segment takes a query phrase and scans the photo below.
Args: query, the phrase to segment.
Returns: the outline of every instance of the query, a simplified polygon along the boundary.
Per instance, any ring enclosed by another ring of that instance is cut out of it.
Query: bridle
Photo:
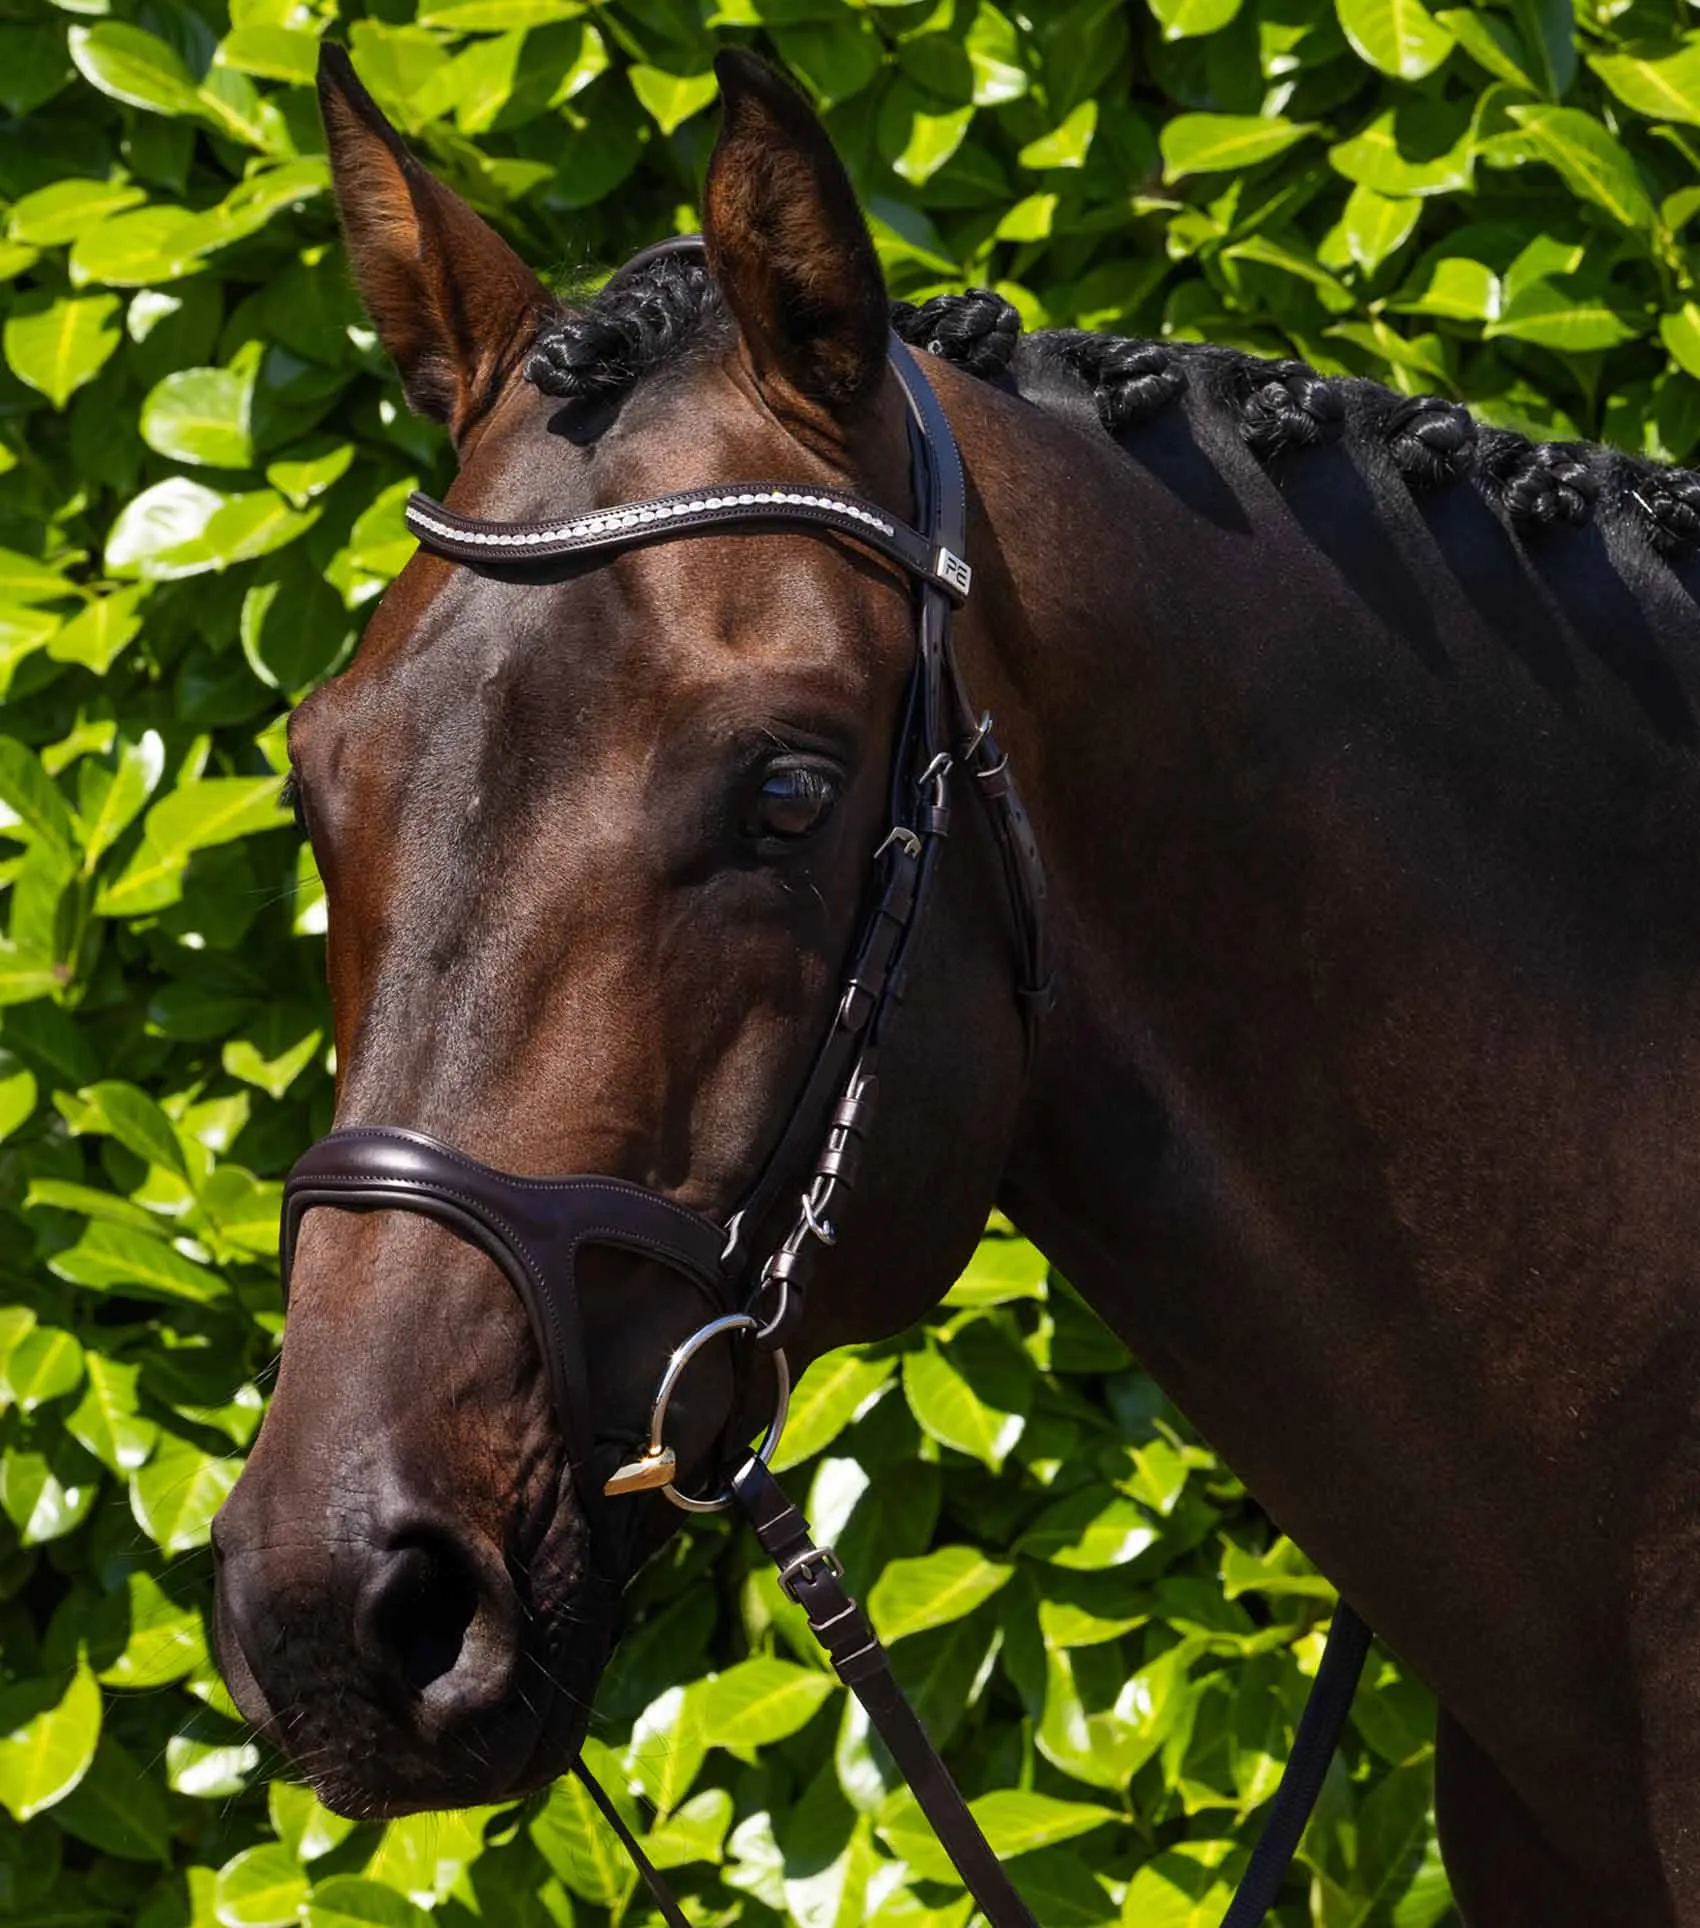
[[[553,522],[490,522],[462,516],[420,493],[409,498],[405,520],[424,548],[494,574],[568,559],[595,562],[647,543],[721,531],[791,528],[850,540],[898,565],[915,587],[916,651],[895,739],[887,830],[873,854],[876,871],[828,1029],[777,1144],[738,1207],[723,1225],[644,1186],[602,1174],[540,1179],[504,1173],[435,1138],[397,1126],[334,1129],[301,1156],[285,1184],[279,1247],[286,1299],[302,1220],[313,1207],[411,1211],[434,1219],[494,1260],[523,1302],[545,1362],[573,1479],[589,1519],[600,1517],[609,1499],[653,1489],[692,1513],[741,1504],[841,1676],[860,1697],[993,1928],[1034,1928],[1029,1914],[899,1691],[866,1616],[841,1586],[841,1571],[766,1469],[784,1425],[790,1382],[783,1346],[801,1317],[819,1248],[833,1244],[875,1114],[884,1031],[899,1004],[951,817],[953,783],[965,773],[986,808],[1002,864],[1015,943],[1014,985],[1030,1057],[1050,997],[1044,872],[1026,811],[989,717],[970,702],[952,646],[951,619],[973,585],[966,554],[967,489],[954,434],[916,356],[893,335],[888,364],[906,403],[916,527],[873,502],[834,488],[756,481],[656,497]],[[577,1283],[577,1255],[585,1245],[621,1248],[664,1263],[700,1289],[712,1313],[669,1357],[657,1386],[644,1449],[597,1482],[591,1393]],[[664,1428],[675,1389],[694,1356],[719,1337],[744,1338],[773,1359],[776,1409],[761,1443],[718,1489],[697,1496],[679,1491]],[[669,1923],[685,1921],[610,1802],[580,1767],[587,1786],[637,1862]],[[788,1196],[797,1198],[785,1232],[757,1265],[754,1242]],[[682,237],[633,258],[622,275],[665,253],[701,250],[698,237]]]

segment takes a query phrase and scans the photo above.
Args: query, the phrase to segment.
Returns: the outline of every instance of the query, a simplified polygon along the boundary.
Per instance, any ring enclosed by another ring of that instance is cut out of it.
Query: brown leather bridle
[[[1030,1055],[1050,997],[1044,872],[1025,808],[988,716],[970,702],[952,646],[951,614],[969,595],[966,484],[953,431],[915,355],[893,335],[889,364],[907,405],[916,527],[866,499],[822,486],[754,481],[648,499],[556,522],[495,523],[465,517],[418,493],[408,501],[406,522],[425,548],[494,573],[566,559],[600,560],[643,544],[711,532],[789,528],[846,539],[894,561],[915,585],[917,645],[891,763],[889,827],[873,854],[876,872],[830,1025],[777,1144],[739,1206],[723,1225],[641,1185],[602,1174],[535,1179],[501,1172],[428,1135],[394,1125],[334,1129],[299,1159],[285,1184],[279,1246],[285,1298],[303,1218],[313,1207],[412,1211],[433,1218],[494,1260],[522,1299],[546,1364],[576,1488],[593,1523],[613,1496],[655,1489],[691,1512],[741,1503],[841,1676],[862,1701],[993,1928],[1034,1928],[1034,1923],[891,1676],[884,1651],[860,1607],[844,1591],[836,1557],[817,1545],[765,1466],[782,1428],[789,1381],[783,1347],[801,1315],[818,1248],[836,1241],[835,1218],[852,1189],[878,1096],[878,1057],[927,908],[960,772],[986,805],[1005,877],[1016,946],[1015,991]],[[647,1449],[600,1482],[595,1475],[595,1429],[575,1266],[583,1245],[609,1246],[647,1255],[691,1279],[714,1310],[667,1362],[652,1406]],[[778,1407],[761,1446],[742,1460],[724,1487],[699,1496],[679,1492],[663,1430],[673,1387],[698,1348],[721,1335],[746,1338],[773,1357]],[[580,1766],[578,1771],[637,1863],[669,1924],[686,1920],[612,1805]],[[758,1267],[752,1244],[788,1194],[798,1199],[787,1230]],[[663,253],[701,249],[698,237],[683,237],[634,257],[622,275]],[[1329,1638],[1337,1672],[1350,1657]]]

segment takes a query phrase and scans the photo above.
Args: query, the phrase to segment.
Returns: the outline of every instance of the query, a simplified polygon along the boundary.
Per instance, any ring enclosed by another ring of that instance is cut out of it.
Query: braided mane
[[[1297,359],[1268,359],[1205,344],[1132,340],[1063,329],[1024,336],[1016,308],[989,289],[977,288],[921,303],[893,302],[892,325],[902,339],[983,379],[1001,381],[1024,393],[1034,376],[1063,374],[1091,395],[1104,428],[1117,437],[1131,433],[1187,393],[1236,418],[1239,437],[1259,460],[1270,465],[1332,443],[1379,443],[1412,490],[1433,490],[1471,482],[1523,533],[1583,526],[1603,503],[1619,511],[1656,553],[1674,562],[1700,551],[1700,474],[1592,444],[1534,441],[1514,431],[1482,425],[1460,404],[1435,396],[1407,397],[1365,378],[1324,376]],[[689,350],[720,347],[730,335],[730,318],[700,256],[674,253],[617,274],[584,307],[556,312],[541,326],[524,366],[527,378],[548,395],[585,400],[622,394],[653,369],[685,360]]]

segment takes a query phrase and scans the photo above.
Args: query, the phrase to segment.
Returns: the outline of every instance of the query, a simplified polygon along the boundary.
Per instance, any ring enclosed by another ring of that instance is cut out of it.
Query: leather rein
[[[408,501],[405,520],[424,548],[494,574],[569,558],[596,562],[642,544],[709,532],[790,528],[851,540],[895,563],[915,585],[917,648],[892,757],[889,828],[873,855],[876,873],[831,1022],[777,1144],[736,1212],[722,1225],[644,1186],[600,1174],[540,1179],[501,1172],[426,1134],[390,1125],[335,1129],[303,1153],[285,1184],[279,1243],[285,1301],[303,1217],[313,1208],[412,1211],[432,1218],[493,1259],[523,1301],[545,1362],[575,1487],[592,1521],[617,1498],[654,1489],[691,1513],[741,1506],[842,1679],[859,1698],[991,1928],[1036,1926],[894,1679],[886,1653],[829,1548],[819,1547],[767,1468],[783,1428],[791,1383],[783,1346],[801,1318],[818,1250],[836,1242],[835,1219],[853,1189],[878,1098],[878,1057],[926,911],[951,814],[951,780],[963,772],[986,807],[1005,875],[1015,941],[1015,990],[1030,1053],[1050,997],[1044,869],[1018,789],[986,714],[971,705],[952,649],[951,618],[973,586],[966,554],[966,487],[955,437],[917,358],[893,335],[889,364],[906,402],[917,527],[868,500],[832,488],[757,481],[657,497],[555,522],[493,523],[463,516],[418,493]],[[696,1283],[712,1315],[670,1355],[657,1387],[645,1447],[600,1480],[575,1260],[583,1245],[608,1245],[657,1259]],[[772,1359],[777,1396],[768,1432],[717,1491],[683,1493],[664,1427],[675,1386],[698,1351],[721,1336],[748,1342]],[[1342,1601],[1281,1787],[1223,1928],[1251,1928],[1272,1904],[1318,1792],[1367,1652],[1369,1630]],[[612,1803],[579,1762],[574,1769],[634,1860],[669,1928],[688,1928],[686,1917]],[[750,1245],[788,1197],[796,1199],[786,1230],[758,1266]],[[634,257],[622,275],[662,254],[701,250],[698,237],[681,237]]]

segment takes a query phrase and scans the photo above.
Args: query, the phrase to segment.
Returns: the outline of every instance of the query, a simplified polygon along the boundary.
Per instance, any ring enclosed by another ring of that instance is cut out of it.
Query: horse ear
[[[737,319],[752,372],[763,387],[779,384],[839,415],[848,412],[878,385],[886,358],[890,312],[879,262],[846,172],[817,117],[789,84],[756,57],[730,49],[715,60],[725,115],[709,166],[705,191],[704,235],[711,272]]]
[[[325,43],[318,59],[318,93],[330,154],[336,198],[357,288],[390,357],[397,364],[410,408],[447,424],[458,445],[493,402],[553,298],[538,278],[472,209],[418,162],[358,79],[344,48]]]

